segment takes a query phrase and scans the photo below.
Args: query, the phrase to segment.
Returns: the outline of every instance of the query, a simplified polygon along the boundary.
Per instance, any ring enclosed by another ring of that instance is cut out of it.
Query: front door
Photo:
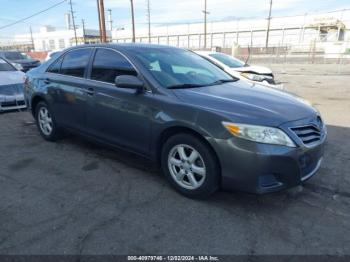
[[[147,153],[149,149],[151,132],[152,98],[152,93],[146,92],[140,94],[136,94],[134,89],[118,88],[114,83],[115,77],[119,75],[137,75],[136,71],[127,59],[121,54],[115,50],[104,48],[97,48],[94,59],[92,64],[90,80],[87,81],[87,88],[92,91],[88,96],[86,114],[86,121],[89,132],[95,136],[109,141],[114,144],[120,145],[141,153]]]

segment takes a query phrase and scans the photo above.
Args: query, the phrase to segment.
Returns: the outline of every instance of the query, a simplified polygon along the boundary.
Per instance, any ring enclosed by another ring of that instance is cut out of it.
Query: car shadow
[[[350,155],[349,151],[350,145],[350,128],[327,125],[328,131],[324,160],[320,169],[316,175],[302,185],[294,188],[278,192],[261,195],[258,195],[234,191],[235,192],[220,191],[215,194],[206,200],[207,204],[223,206],[228,205],[247,205],[258,207],[275,204],[278,199],[284,205],[304,197],[309,197],[310,194],[315,195],[320,195],[324,198],[331,198],[335,196],[346,198],[350,198],[350,191],[349,180],[345,175],[349,173],[350,167]],[[108,159],[122,163],[130,167],[141,170],[153,176],[159,176],[159,179],[164,179],[156,163],[154,163],[147,159],[138,155],[119,149],[109,147],[87,140],[76,135],[70,135],[64,139],[63,143],[72,143],[84,150],[94,151],[97,157]],[[343,173],[344,176],[338,175]]]

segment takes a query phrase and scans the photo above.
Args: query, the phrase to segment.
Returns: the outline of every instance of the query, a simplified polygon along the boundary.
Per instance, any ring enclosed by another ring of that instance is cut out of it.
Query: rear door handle
[[[94,95],[94,88],[89,87],[89,88],[86,89],[86,93],[91,96]]]
[[[44,78],[44,83],[47,84],[48,84],[52,81],[48,78],[46,78],[45,80]]]

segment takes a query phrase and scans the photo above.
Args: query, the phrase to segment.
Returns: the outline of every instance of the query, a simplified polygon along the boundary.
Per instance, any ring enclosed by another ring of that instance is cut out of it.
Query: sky
[[[149,0],[151,8],[151,20],[152,26],[176,23],[182,23],[201,22],[203,19],[204,0]],[[210,13],[208,16],[208,21],[215,21],[242,18],[258,18],[267,17],[270,0],[207,0],[207,9]],[[295,15],[310,13],[324,12],[350,8],[350,0],[273,0],[272,17]],[[65,26],[64,14],[69,12],[69,0],[54,8],[21,23],[0,30],[0,40],[10,38],[15,34],[29,33],[29,25],[35,33],[41,25],[52,25],[59,29],[63,29]],[[8,24],[54,5],[63,0],[0,0],[0,28]],[[86,28],[94,29],[98,29],[98,22],[96,0],[72,0],[76,23],[79,27],[81,24],[81,19],[85,20]],[[106,13],[108,8],[112,9],[112,19],[115,27],[122,27],[126,28],[130,27],[130,0],[105,0],[104,3]],[[134,0],[135,18],[136,28],[146,26],[147,22],[146,13],[146,0]]]

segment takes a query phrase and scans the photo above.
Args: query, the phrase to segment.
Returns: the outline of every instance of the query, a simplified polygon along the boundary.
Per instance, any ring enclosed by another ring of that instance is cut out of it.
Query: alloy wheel
[[[48,110],[46,107],[41,107],[39,110],[38,114],[38,118],[39,126],[44,135],[49,136],[52,132],[53,128],[53,124],[52,119]]]
[[[205,164],[202,157],[198,151],[192,147],[188,145],[184,144],[180,144],[173,147],[170,151],[168,157],[168,167],[171,175],[174,180],[179,185],[183,188],[193,190],[199,188],[203,183],[206,177],[206,169]]]

